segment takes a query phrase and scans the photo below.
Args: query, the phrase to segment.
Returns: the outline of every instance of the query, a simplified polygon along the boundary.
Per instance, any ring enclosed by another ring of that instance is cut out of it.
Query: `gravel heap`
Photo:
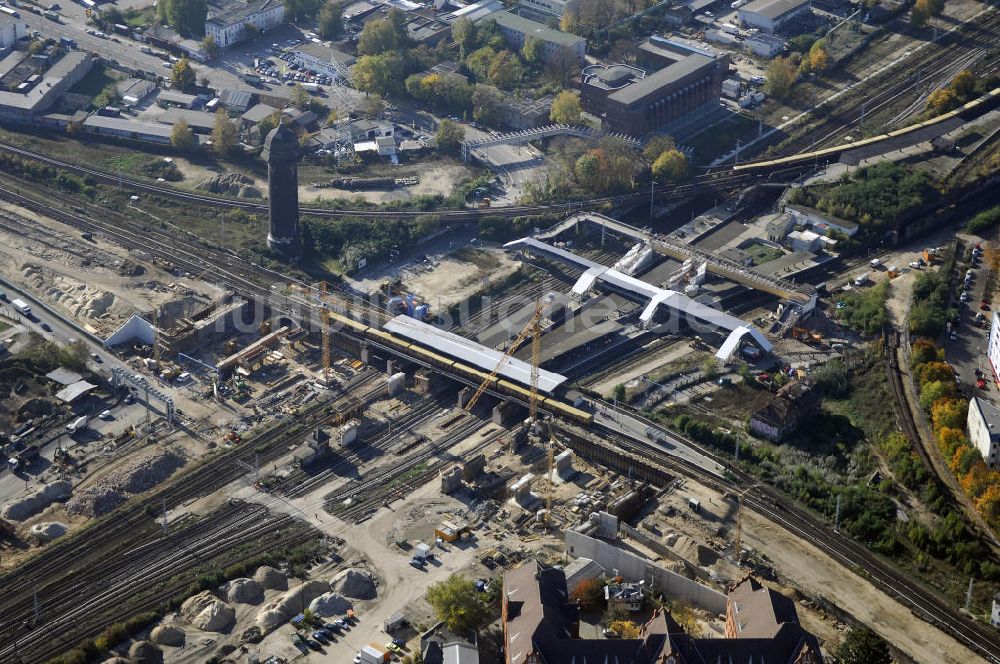
[[[68,529],[67,525],[57,522],[42,522],[31,526],[30,533],[33,538],[40,543],[46,543],[64,535]]]
[[[290,589],[277,604],[273,607],[285,614],[289,618],[294,617],[303,611],[313,600],[330,591],[330,584],[324,581],[312,580]]]
[[[67,481],[62,480],[43,485],[34,492],[18,500],[7,502],[0,510],[0,516],[5,519],[19,521],[24,520],[42,511],[55,501],[72,494],[72,485]]]
[[[261,198],[261,192],[254,186],[254,180],[242,174],[233,172],[234,173],[221,173],[208,178],[195,187],[199,190],[219,194],[227,194],[247,198]]]
[[[328,617],[342,615],[353,606],[352,602],[338,593],[326,593],[315,599],[310,603],[309,607],[317,616]]]
[[[154,451],[132,460],[113,474],[100,480],[96,484],[81,491],[67,502],[66,509],[71,514],[87,516],[99,516],[113,510],[132,494],[142,493],[170,477],[176,469],[184,464],[183,458],[172,452]]]
[[[289,617],[277,609],[272,608],[270,609],[265,609],[259,612],[256,618],[256,622],[262,632],[267,633],[282,625],[289,620]]]
[[[181,614],[195,627],[204,631],[221,632],[229,631],[235,623],[235,612],[233,608],[223,602],[206,590],[189,598],[183,604],[181,608]]]
[[[288,585],[287,578],[285,574],[273,567],[267,566],[262,566],[255,572],[254,579],[261,588],[268,590],[288,590]]]
[[[137,641],[130,646],[129,653],[130,659],[136,664],[160,664],[163,660],[163,652],[156,646],[147,641]]]
[[[364,600],[374,599],[377,594],[377,588],[376,577],[366,570],[359,568],[349,568],[342,571],[335,576],[330,584],[334,592],[353,599]]]
[[[150,641],[159,645],[179,647],[185,645],[186,636],[183,630],[171,625],[159,625],[152,630],[150,636]]]
[[[224,584],[220,590],[226,597],[229,602],[248,604],[259,604],[263,599],[263,590],[256,580],[246,578],[238,578]]]

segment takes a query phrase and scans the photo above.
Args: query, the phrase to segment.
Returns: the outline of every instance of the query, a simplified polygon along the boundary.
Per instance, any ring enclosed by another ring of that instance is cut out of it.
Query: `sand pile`
[[[265,609],[258,613],[256,619],[256,623],[264,633],[270,632],[288,621],[289,617],[282,612],[276,609]]]
[[[159,648],[147,641],[138,641],[133,643],[129,650],[129,658],[136,664],[160,664],[163,660],[163,653]]]
[[[258,583],[260,587],[266,590],[288,590],[288,585],[287,578],[284,573],[270,566],[261,566],[256,572],[253,579]]]
[[[109,476],[100,479],[93,485],[79,492],[67,504],[67,512],[87,516],[99,516],[113,510],[130,496],[147,490],[170,477],[176,469],[184,464],[183,458],[173,452],[152,451],[144,455],[135,458]]]
[[[247,198],[261,198],[261,192],[254,186],[254,180],[239,173],[220,173],[207,179],[196,185],[196,189],[218,194],[225,194]]]
[[[316,615],[324,617],[329,617],[342,615],[353,606],[352,602],[338,593],[325,593],[311,602],[309,607]]]
[[[64,275],[53,272],[38,265],[29,263],[22,266],[22,273],[26,280],[38,290],[43,292],[45,297],[65,308],[75,317],[84,317],[90,319],[98,319],[109,314],[124,315],[125,311],[115,311],[116,297],[114,293],[89,286],[85,283]]]
[[[358,568],[349,568],[338,573],[333,579],[330,584],[333,591],[347,597],[360,600],[367,600],[374,599],[377,594],[377,588],[376,577],[368,571]]]
[[[263,592],[261,587],[255,580],[247,578],[238,578],[224,584],[220,590],[226,597],[229,602],[248,604],[259,604],[263,599]]]
[[[24,520],[42,511],[55,501],[71,495],[72,485],[67,481],[60,480],[44,485],[38,490],[20,499],[8,502],[0,510],[0,516],[5,519],[19,521]]]
[[[30,528],[30,536],[40,543],[46,543],[64,535],[68,529],[67,525],[57,522],[44,522],[35,524]]]
[[[186,636],[183,630],[171,625],[159,625],[152,630],[150,634],[150,641],[157,644],[162,645],[177,647],[185,645]]]
[[[304,583],[290,590],[272,607],[280,611],[290,618],[302,612],[313,600],[330,591],[330,584],[324,581],[312,580]]]
[[[235,623],[235,613],[234,609],[215,597],[209,591],[204,591],[191,597],[182,604],[181,613],[189,623],[195,627],[204,631],[221,632],[229,630]]]

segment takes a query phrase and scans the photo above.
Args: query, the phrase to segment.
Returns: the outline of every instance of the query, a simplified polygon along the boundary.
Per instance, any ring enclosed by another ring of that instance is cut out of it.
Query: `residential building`
[[[774,441],[780,441],[797,430],[802,423],[820,411],[820,392],[811,384],[801,381],[792,381],[778,390],[777,394],[766,394],[759,398],[753,406],[749,426],[751,432]]]
[[[250,36],[256,31],[264,32],[282,24],[285,16],[285,8],[281,0],[252,0],[245,2],[238,0],[220,0],[220,4],[210,4],[208,17],[205,23],[205,34],[212,37],[219,48],[228,48],[234,44]]]
[[[505,664],[570,664],[574,662],[627,662],[631,664],[702,664],[710,662],[765,662],[777,664],[822,664],[823,660],[817,639],[799,625],[793,602],[748,578],[732,588],[727,604],[727,638],[695,638],[687,634],[666,610],[658,610],[640,628],[638,639],[579,639],[579,610],[577,604],[569,599],[564,571],[532,562],[504,573],[501,612]]]
[[[1000,467],[1000,408],[989,401],[979,397],[973,397],[969,402],[967,418],[967,425],[970,442],[978,449],[988,467],[993,468]]]
[[[780,54],[785,49],[786,43],[782,38],[769,34],[760,32],[751,35],[744,40],[744,44],[749,51],[754,54],[768,59],[773,58]]]
[[[824,235],[829,235],[834,232],[850,237],[856,235],[860,226],[854,222],[823,213],[813,208],[789,204],[784,208],[793,218],[796,224],[810,227]]]
[[[509,12],[500,12],[489,16],[489,20],[494,20],[509,47],[519,50],[523,47],[528,37],[536,38],[541,43],[542,59],[548,61],[558,56],[563,50],[567,50],[582,61],[584,57],[586,42],[583,38],[551,28],[547,26]]]
[[[746,26],[750,28],[757,28],[766,33],[772,34],[780,30],[782,26],[797,17],[811,12],[811,0],[754,0],[738,10],[739,20]]]
[[[550,16],[561,18],[570,0],[519,0],[518,5],[520,9],[532,14],[538,15],[543,18]]]
[[[581,74],[581,104],[584,110],[602,120],[602,129],[637,136],[657,130],[672,129],[703,116],[718,106],[723,78],[728,71],[728,56],[672,39],[652,39],[639,47],[637,59],[641,67],[624,64],[587,66]]]
[[[0,14],[0,51],[5,53],[14,47],[17,41],[28,36],[29,32],[27,24],[21,18],[16,18],[7,14]]]
[[[1000,317],[997,312],[993,312],[987,348],[987,358],[996,384],[1000,386]]]

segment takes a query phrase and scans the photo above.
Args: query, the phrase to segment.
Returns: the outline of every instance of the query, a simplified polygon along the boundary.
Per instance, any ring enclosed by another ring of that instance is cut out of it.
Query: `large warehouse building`
[[[738,17],[747,27],[756,28],[771,35],[781,29],[782,25],[799,16],[809,13],[811,9],[811,0],[754,0],[738,10]]]
[[[601,119],[603,130],[638,136],[657,130],[670,130],[704,114],[718,105],[721,92],[721,83],[728,70],[728,56],[677,40],[654,37],[640,48],[640,61],[647,69],[621,64],[588,66],[583,70],[581,78],[581,102],[585,111]]]

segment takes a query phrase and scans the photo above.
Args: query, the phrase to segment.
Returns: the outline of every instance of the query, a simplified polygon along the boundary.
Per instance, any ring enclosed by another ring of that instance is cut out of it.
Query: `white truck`
[[[85,416],[81,416],[65,427],[66,432],[71,435],[83,430],[87,427],[88,418]]]
[[[20,299],[15,299],[11,301],[12,306],[23,316],[30,316],[32,312],[31,307],[27,303]]]
[[[302,88],[308,92],[313,93],[318,93],[320,90],[320,86],[316,83],[306,82],[301,84]]]

